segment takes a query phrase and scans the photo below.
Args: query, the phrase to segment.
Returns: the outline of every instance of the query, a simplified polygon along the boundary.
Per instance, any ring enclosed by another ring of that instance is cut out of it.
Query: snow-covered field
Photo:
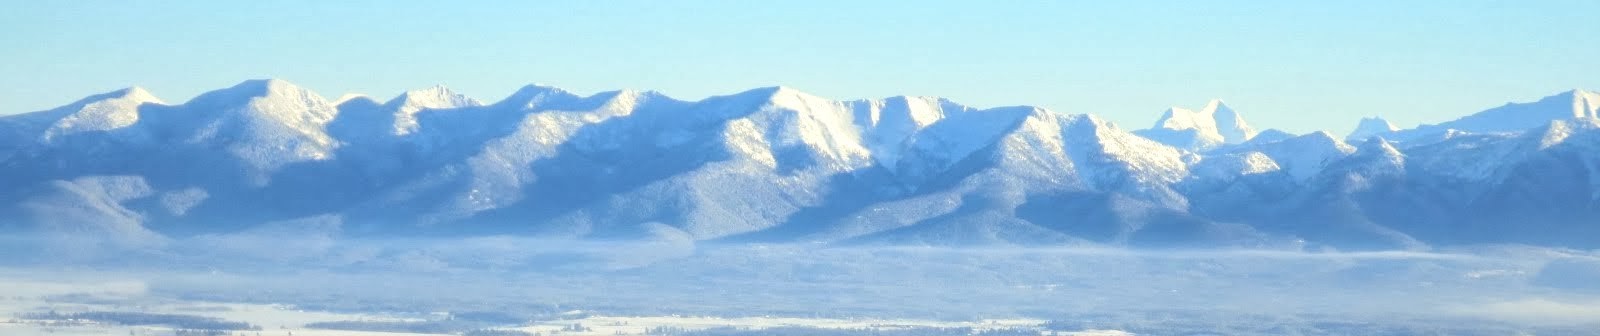
[[[949,328],[969,328],[978,331],[1012,328],[1035,328],[1047,322],[1043,320],[1023,319],[988,320],[961,322],[903,319],[845,319],[778,317],[740,317],[736,318],[677,316],[637,316],[633,317],[611,316],[590,316],[582,318],[539,322],[529,326],[508,329],[547,334],[558,332],[562,335],[597,336],[606,335],[647,335],[649,329],[664,327],[697,330],[724,327],[759,329],[782,327],[803,327],[827,329],[863,329],[894,330],[918,327]],[[1063,335],[1085,336],[1112,335],[1125,335],[1129,333],[1112,330],[1087,330],[1083,331],[1061,331]],[[571,331],[568,327],[576,324],[584,326],[584,331]]]
[[[418,321],[424,319],[413,316],[308,311],[281,304],[254,304],[150,299],[145,284],[135,281],[95,282],[91,281],[57,282],[20,279],[0,279],[0,313],[8,316],[45,311],[125,311],[158,314],[178,314],[213,317],[259,325],[262,330],[233,332],[245,335],[362,336],[452,335],[448,334],[331,330],[306,327],[309,323],[335,321]],[[601,316],[572,311],[563,318],[530,322],[524,325],[511,325],[489,329],[516,330],[545,335],[599,336],[604,335],[647,335],[652,328],[675,328],[679,330],[702,330],[710,328],[738,328],[755,330],[777,327],[803,327],[827,329],[869,329],[892,330],[916,327],[967,328],[979,331],[1009,328],[1036,328],[1048,321],[1033,319],[994,319],[964,322],[906,319],[856,319],[777,317],[645,316]],[[163,326],[127,326],[89,321],[68,323],[20,318],[0,319],[0,335],[171,335],[175,329]],[[1111,336],[1132,334],[1114,330],[1082,330],[1078,331],[1057,331],[1059,335],[1084,336]],[[79,301],[99,301],[105,303],[62,302],[62,298],[75,298]],[[570,329],[574,325],[584,326],[582,330]]]
[[[513,330],[549,335],[641,335],[651,330],[726,332],[807,328],[856,332],[865,329],[888,331],[927,328],[1055,332],[1069,335],[1188,334],[1269,335],[1290,331],[1305,334],[1405,334],[1428,331],[1585,335],[1600,333],[1600,286],[1594,285],[1594,252],[1511,247],[1429,252],[1148,251],[1113,249],[956,249],[922,248],[816,249],[800,246],[700,247],[691,256],[666,258],[622,268],[606,260],[565,255],[527,257],[532,263],[516,267],[482,268],[480,255],[429,245],[412,245],[433,258],[435,267],[342,269],[197,258],[152,265],[0,267],[0,335],[172,335],[172,330],[160,326],[52,325],[24,314],[106,312],[201,316],[259,326],[261,335],[392,335],[455,334],[476,329]]]

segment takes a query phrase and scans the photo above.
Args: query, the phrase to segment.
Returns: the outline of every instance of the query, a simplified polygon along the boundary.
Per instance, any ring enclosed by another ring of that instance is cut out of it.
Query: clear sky
[[[952,2],[828,1],[86,1],[0,0],[0,114],[48,109],[91,94],[138,85],[173,103],[250,78],[283,78],[333,98],[350,91],[388,98],[404,90],[442,84],[485,101],[496,101],[527,83],[542,83],[585,93],[621,88],[654,89],[685,100],[780,84],[834,99],[873,98],[903,94],[944,96],[973,106],[1036,105],[1067,113],[1095,113],[1129,128],[1147,128],[1166,106],[1200,107],[1209,98],[1222,98],[1258,127],[1304,132],[1319,129],[1347,132],[1361,116],[1382,115],[1403,126],[1445,120],[1512,101],[1526,101],[1574,88],[1600,88],[1600,1],[975,1]]]

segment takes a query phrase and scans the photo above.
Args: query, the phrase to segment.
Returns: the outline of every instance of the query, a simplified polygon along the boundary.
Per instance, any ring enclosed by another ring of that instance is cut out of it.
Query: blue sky
[[[387,98],[404,90],[442,84],[485,101],[499,100],[524,84],[538,82],[585,93],[621,88],[654,89],[686,100],[780,84],[838,100],[907,94],[944,96],[973,106],[1040,105],[1060,112],[1101,114],[1128,128],[1146,128],[1166,106],[1200,107],[1209,98],[1223,98],[1258,126],[1302,132],[1320,129],[1348,131],[1360,116],[1382,115],[1403,126],[1445,120],[1512,101],[1530,100],[1574,88],[1600,87],[1600,1],[1347,1],[1325,2],[1226,1],[985,1],[949,2],[824,1],[28,1],[0,1],[0,114],[48,109],[91,94],[138,84],[173,103],[250,78],[282,78],[332,97],[354,91]]]

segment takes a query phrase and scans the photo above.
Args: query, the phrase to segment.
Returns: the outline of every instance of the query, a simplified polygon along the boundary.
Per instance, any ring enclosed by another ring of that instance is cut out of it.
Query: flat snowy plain
[[[0,268],[0,332],[9,335],[168,335],[169,327],[105,325],[49,326],[20,317],[22,313],[111,311],[205,316],[259,325],[261,335],[394,335],[395,329],[445,323],[457,328],[431,334],[459,334],[473,329],[514,330],[550,335],[674,334],[697,335],[759,334],[772,328],[818,328],[846,335],[911,328],[963,328],[1079,335],[1270,334],[1483,334],[1588,335],[1600,332],[1600,292],[1587,269],[1600,259],[1594,252],[1514,246],[1491,246],[1439,252],[1319,252],[1255,250],[1149,251],[1112,248],[854,248],[795,245],[670,246],[622,242],[583,248],[529,240],[496,251],[450,241],[404,245],[349,242],[337,245],[366,252],[358,261],[329,266],[328,261],[351,252],[330,251],[300,260],[265,261],[225,250],[166,257],[103,258],[66,267],[38,263]],[[331,331],[326,323],[351,321],[389,327]]]

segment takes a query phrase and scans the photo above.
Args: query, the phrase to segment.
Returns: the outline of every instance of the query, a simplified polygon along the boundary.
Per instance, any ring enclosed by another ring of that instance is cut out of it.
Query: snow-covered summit
[[[386,106],[394,111],[394,117],[393,131],[395,135],[403,135],[415,132],[418,126],[416,118],[417,113],[427,109],[447,109],[479,106],[483,105],[480,101],[457,93],[443,86],[439,85],[428,88],[408,91],[389,101]]]
[[[1243,152],[1258,151],[1268,156],[1290,175],[1298,181],[1305,181],[1313,177],[1334,162],[1355,153],[1357,149],[1336,138],[1331,134],[1323,131],[1319,131],[1279,141],[1244,147],[1231,150],[1231,152]]]
[[[504,99],[490,105],[502,107],[509,107],[527,109],[534,109],[547,102],[554,101],[563,101],[579,97],[573,93],[560,88],[541,84],[528,84],[519,89],[511,95]]]
[[[1152,128],[1136,132],[1141,135],[1169,145],[1181,148],[1200,151],[1212,149],[1222,145],[1243,143],[1257,135],[1257,130],[1248,124],[1241,115],[1220,100],[1212,100],[1198,111],[1177,107],[1172,107],[1166,110]]]
[[[131,126],[140,119],[139,107],[146,104],[166,104],[161,100],[141,87],[131,87],[124,89],[92,96],[71,104],[39,114],[35,122],[43,124],[45,128],[39,136],[39,141],[50,142],[57,138],[85,132],[106,131]]]
[[[1405,170],[1405,155],[1389,141],[1380,136],[1368,137],[1358,146],[1356,151],[1351,155],[1352,161],[1359,163],[1359,167],[1346,167],[1350,169],[1358,168],[1367,175],[1390,174],[1397,174]]]
[[[1520,103],[1509,102],[1504,105],[1486,110],[1451,121],[1432,125],[1426,125],[1413,129],[1401,131],[1399,137],[1405,139],[1423,136],[1451,129],[1473,133],[1514,133],[1533,128],[1547,126],[1551,121],[1581,118],[1595,118],[1600,115],[1600,93],[1578,89],[1574,89],[1542,98],[1534,102]]]

